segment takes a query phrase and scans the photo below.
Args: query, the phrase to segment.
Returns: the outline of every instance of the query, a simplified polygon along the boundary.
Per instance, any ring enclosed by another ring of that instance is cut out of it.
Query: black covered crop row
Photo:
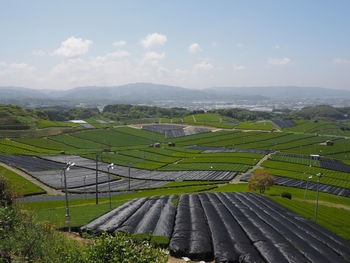
[[[276,179],[274,183],[274,184],[284,186],[293,187],[311,190],[316,191],[317,189],[317,183],[303,180],[286,177],[278,176],[274,175],[275,179]],[[329,185],[321,183],[319,185],[319,191],[322,192],[334,195],[337,195],[346,197],[350,197],[350,189],[334,186]],[[246,175],[239,180],[244,181],[248,181],[250,176],[251,175]]]
[[[272,120],[273,124],[278,127],[282,129],[287,128],[293,127],[297,125],[296,124],[294,121],[290,120]]]
[[[214,259],[218,263],[229,263],[240,262],[244,263],[257,262],[295,263],[312,262],[350,262],[350,243],[325,229],[263,196],[251,193],[203,193],[203,194],[180,195],[177,211],[172,202],[174,196],[164,197],[135,199],[93,221],[81,229],[85,231],[100,232],[128,231],[134,234],[150,234],[161,236],[171,237],[169,246],[170,254],[176,257],[188,257],[192,260],[201,260],[210,261]]]
[[[59,163],[53,162],[48,160],[44,160],[40,158],[34,156],[10,155],[0,155],[0,161],[8,164],[12,166],[19,167],[27,171],[39,171],[48,170],[63,169],[64,165]]]
[[[162,197],[143,198],[130,201],[102,216],[94,220],[80,229],[83,231],[94,232],[94,233],[103,232],[127,231],[133,234],[151,234],[155,236],[164,236],[170,238],[173,228],[175,217],[176,209],[172,202],[172,200],[177,196],[160,196]]]
[[[348,165],[339,160],[332,159],[328,158],[311,156],[303,155],[292,154],[282,153],[276,153],[276,155],[293,157],[311,159],[316,159],[320,161],[320,168],[321,168],[338,171],[343,172],[350,173],[350,165]]]
[[[76,167],[72,167],[69,172],[66,172],[67,184],[67,188],[73,188],[94,186],[96,183],[96,174],[94,170],[84,168]],[[57,189],[64,189],[64,178],[62,170],[48,170],[50,171],[30,172],[31,175],[41,181],[48,185]],[[98,175],[98,182],[102,184],[108,181],[108,180],[113,181],[119,180],[113,176],[109,176],[105,173],[101,172]]]
[[[130,173],[130,178],[135,179],[151,180],[160,181],[214,181],[216,180],[221,181],[225,181],[233,179],[237,173],[230,171],[153,171],[135,168],[131,168],[123,166],[115,165],[113,170],[110,170],[110,173],[119,176],[128,178]],[[94,160],[88,159],[73,155],[69,155],[67,156],[41,156],[42,159],[50,160],[55,162],[64,163],[68,161],[74,162],[77,166],[81,167],[95,170],[96,164]],[[98,169],[103,172],[107,172],[108,163],[98,162]]]
[[[179,202],[173,234],[169,246],[170,254],[175,257],[181,257],[186,256],[194,260],[199,260],[211,261],[213,258],[213,253],[211,237],[208,225],[206,222],[205,214],[197,194],[193,194],[191,195],[182,195]]]
[[[130,189],[141,189],[154,188],[162,186],[171,182],[166,181],[161,181],[141,180],[130,180]],[[128,190],[129,188],[129,181],[126,179],[122,179],[118,180],[115,180],[110,182],[110,187],[111,191],[115,191]],[[75,188],[69,187],[68,192],[75,193],[94,193],[96,192],[96,188],[95,184],[93,185],[83,186]],[[101,192],[105,192],[109,191],[109,183],[107,182],[103,182],[98,185],[98,191]]]

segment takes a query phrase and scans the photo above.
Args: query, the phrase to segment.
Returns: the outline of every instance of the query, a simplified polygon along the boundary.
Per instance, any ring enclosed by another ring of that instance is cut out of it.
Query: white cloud
[[[210,63],[207,61],[202,61],[194,65],[194,69],[197,70],[202,70],[209,71],[214,69],[214,66]]]
[[[164,59],[165,57],[165,52],[161,53],[153,52],[154,51],[145,53],[142,61],[143,63],[153,65],[158,65],[160,60]]]
[[[247,67],[243,65],[238,65],[234,64],[233,66],[234,70],[238,71],[247,69]]]
[[[286,57],[282,58],[269,58],[268,60],[268,64],[271,65],[286,65],[291,63],[291,59],[290,59]]]
[[[91,44],[94,43],[90,40],[85,40],[81,38],[76,38],[72,36],[61,43],[61,46],[53,52],[53,55],[69,57],[81,56],[87,53]]]
[[[29,73],[33,72],[37,70],[36,67],[29,65],[25,63],[12,63],[0,62],[0,76],[5,76],[18,73],[23,74]]]
[[[167,41],[167,37],[164,35],[156,33],[151,33],[153,34],[149,34],[141,41],[141,45],[145,48],[151,48],[151,47],[164,45]]]
[[[237,43],[236,46],[240,48],[242,48],[246,46],[242,43]]]
[[[280,49],[281,48],[280,45],[277,44],[272,47],[275,49]]]
[[[122,47],[127,45],[127,42],[123,40],[119,41],[117,41],[112,44],[114,46],[118,47]]]
[[[201,52],[202,50],[202,49],[198,43],[194,43],[188,46],[188,50],[191,54],[195,54]]]
[[[333,63],[336,64],[350,64],[350,59],[338,58],[337,58],[333,60]]]

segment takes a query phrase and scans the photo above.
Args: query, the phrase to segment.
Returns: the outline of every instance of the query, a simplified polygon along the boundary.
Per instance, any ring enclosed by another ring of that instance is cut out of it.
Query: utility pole
[[[114,164],[112,163],[107,166],[108,174],[108,181],[109,197],[109,203],[110,209],[112,209],[111,198],[111,192],[110,177],[110,169],[114,169]]]
[[[96,153],[96,165],[95,170],[96,168],[95,172],[96,170],[96,182],[95,186],[96,198],[96,206],[98,203],[98,153]]]
[[[128,188],[130,192],[130,165],[129,163],[128,174],[129,179],[128,182]]]
[[[70,167],[71,167],[75,165],[75,163],[67,162],[63,170],[64,179],[65,193],[66,212],[65,217],[66,219],[66,223],[68,227],[68,231],[71,232],[71,220],[69,206],[68,194],[67,185],[66,171],[69,171]]]
[[[317,175],[316,173],[317,179],[317,186],[316,201],[315,213],[314,218],[315,223],[317,222],[318,210],[318,206],[319,192],[319,188],[320,178],[322,177],[322,173],[318,173]]]
[[[306,198],[306,193],[308,189],[308,186],[309,180],[306,180],[306,185],[304,193],[304,201]],[[308,179],[312,179],[312,175],[308,177],[306,178]]]

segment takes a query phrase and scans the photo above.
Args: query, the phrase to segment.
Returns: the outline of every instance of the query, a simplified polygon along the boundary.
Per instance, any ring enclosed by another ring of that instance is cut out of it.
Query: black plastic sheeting
[[[178,207],[174,230],[169,246],[170,254],[175,257],[181,257],[186,256],[193,260],[200,260],[211,261],[213,258],[213,254],[211,236],[210,232],[201,203],[200,204],[199,196],[195,194],[189,195],[182,195]]]
[[[195,261],[214,261],[218,263],[254,263],[272,262],[281,263],[305,263],[309,262],[322,263],[337,263],[350,262],[350,243],[342,238],[316,224],[261,195],[250,193],[202,193],[181,195],[176,209],[173,204],[174,196],[167,196],[137,199],[131,201],[93,221],[82,228],[83,231],[100,232],[128,231],[134,234],[149,234],[170,237],[169,251],[173,257],[187,257]]]
[[[159,181],[210,181],[215,180],[222,181],[231,180],[236,176],[237,172],[233,171],[176,171],[159,171],[155,170],[153,171],[142,169],[125,167],[127,166],[114,165],[114,169],[109,171],[112,174],[126,178],[128,178],[130,173],[130,179],[139,179]],[[66,156],[40,156],[40,158],[56,162],[63,163],[69,161],[73,162],[79,167],[95,170],[96,164],[94,160],[89,159],[74,155],[68,155]],[[108,164],[102,162],[98,162],[98,167],[99,171],[106,173]]]
[[[81,228],[82,231],[95,232],[93,233],[106,232],[113,232],[118,231],[129,232],[133,234],[147,234],[170,237],[172,233],[175,219],[176,207],[172,204],[172,200],[177,197],[173,195],[171,196],[167,196],[136,199],[132,200],[96,219]]]
[[[273,124],[278,127],[282,129],[287,128],[293,127],[297,125],[296,124],[293,120],[272,120]]]
[[[60,164],[49,160],[44,160],[40,158],[34,156],[10,155],[0,155],[0,162],[3,162],[9,165],[22,168],[23,170],[30,171],[56,170],[63,169],[65,165],[64,164]]]

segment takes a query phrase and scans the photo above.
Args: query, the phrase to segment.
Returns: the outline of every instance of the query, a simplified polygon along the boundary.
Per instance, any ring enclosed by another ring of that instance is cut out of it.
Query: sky
[[[83,86],[109,86],[140,82],[148,82],[178,86],[195,89],[224,86],[233,87],[260,86],[307,86],[350,90],[350,0],[150,0],[62,0],[58,1],[36,0],[0,0],[0,86],[18,86],[30,88],[63,90]]]

